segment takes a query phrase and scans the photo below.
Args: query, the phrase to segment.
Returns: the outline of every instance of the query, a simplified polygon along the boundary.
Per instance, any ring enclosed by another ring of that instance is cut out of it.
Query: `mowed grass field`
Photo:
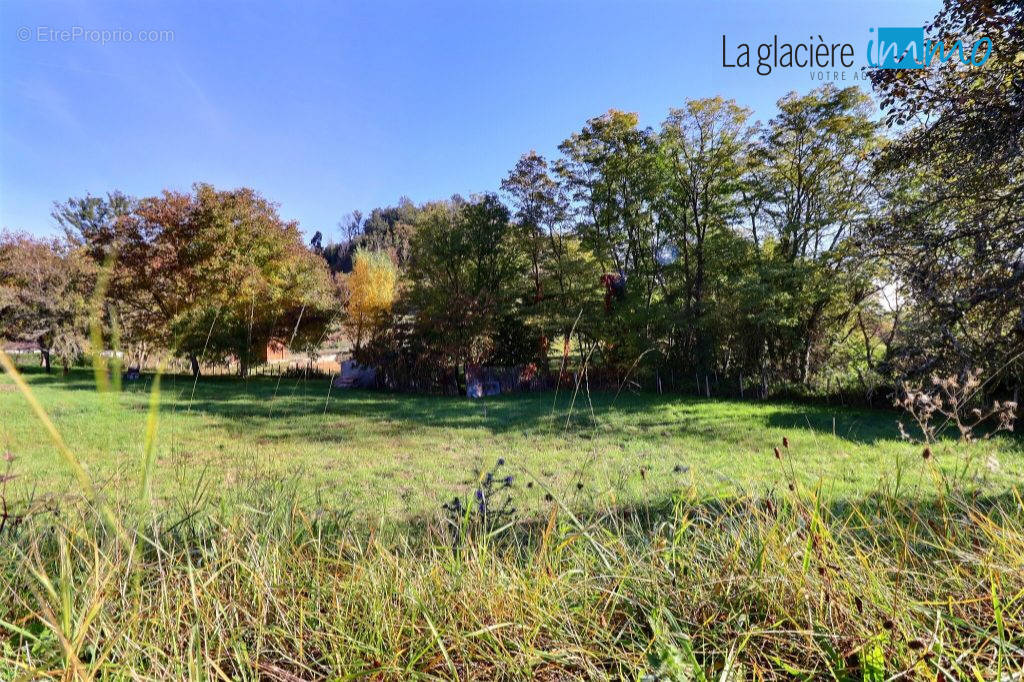
[[[439,513],[442,502],[473,490],[474,470],[489,468],[501,457],[516,480],[517,505],[525,514],[545,508],[548,493],[573,508],[641,507],[663,502],[683,488],[708,497],[760,494],[779,488],[792,478],[835,501],[864,499],[882,489],[911,497],[935,494],[934,472],[921,458],[921,446],[899,441],[896,412],[836,407],[608,393],[572,396],[569,392],[505,396],[476,401],[464,398],[398,395],[361,391],[329,391],[326,380],[201,378],[165,375],[161,384],[156,443],[155,495],[162,504],[181,506],[203,501],[231,504],[238,490],[251,500],[254,486],[290,487],[311,506],[339,509],[367,521],[427,520]],[[121,393],[99,393],[91,370],[75,370],[67,377],[26,368],[24,374],[33,392],[96,482],[113,498],[132,500],[139,492],[152,375],[124,387]],[[13,494],[66,494],[78,491],[45,431],[9,378],[0,375],[0,449],[15,455]],[[1017,438],[997,438],[966,448],[950,443],[937,446],[935,463],[948,475],[962,477],[996,495],[1015,485],[1024,473],[1024,449]],[[791,445],[781,462],[772,453],[785,436]]]

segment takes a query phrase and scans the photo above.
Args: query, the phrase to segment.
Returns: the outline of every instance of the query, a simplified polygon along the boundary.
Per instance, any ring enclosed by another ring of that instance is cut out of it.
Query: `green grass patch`
[[[159,505],[202,497],[230,504],[237,490],[295,480],[301,495],[318,504],[345,509],[366,520],[406,521],[436,516],[442,502],[467,489],[476,468],[486,469],[502,457],[518,480],[521,510],[543,512],[547,491],[581,510],[613,506],[634,506],[670,498],[675,491],[692,488],[709,497],[766,493],[793,478],[831,501],[867,496],[882,482],[899,481],[899,494],[912,497],[935,492],[919,447],[898,440],[897,412],[846,409],[842,407],[698,399],[670,395],[594,394],[573,396],[567,392],[505,396],[481,400],[330,390],[326,383],[272,378],[202,378],[194,385],[191,377],[164,376],[156,432],[152,486]],[[35,395],[98,485],[112,498],[134,499],[141,485],[151,376],[116,393],[97,393],[92,371],[76,371],[67,377],[30,371],[25,376]],[[6,377],[0,377],[0,447],[18,457],[17,491],[57,494],[79,491],[23,398]],[[967,478],[992,493],[1004,492],[1024,475],[1024,452],[1018,439],[1000,438],[973,446],[968,458],[951,441],[937,446],[935,462],[943,474]],[[785,435],[792,446],[783,463],[771,454]]]

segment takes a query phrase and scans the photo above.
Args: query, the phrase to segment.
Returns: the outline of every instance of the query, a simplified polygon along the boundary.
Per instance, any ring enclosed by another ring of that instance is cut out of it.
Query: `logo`
[[[944,64],[956,54],[962,64],[969,66],[981,66],[986,63],[992,52],[992,40],[986,36],[974,41],[969,52],[965,51],[963,41],[959,39],[952,43],[947,50],[943,41],[926,40],[923,27],[878,27],[877,32],[877,47],[874,40],[868,41],[867,58],[869,66],[884,69],[923,69],[932,65],[937,54],[940,64]],[[871,27],[870,32],[875,33],[875,29]]]
[[[828,42],[820,35],[811,37],[805,42],[792,43],[784,40],[780,41],[779,36],[774,34],[771,42],[766,42],[756,45],[756,73],[761,76],[767,76],[776,69],[787,68],[827,69],[849,68],[854,65],[854,46],[849,43]],[[722,66],[726,68],[751,68],[751,46],[745,42],[739,43],[730,58],[727,42],[727,36],[722,34]]]
[[[853,70],[858,56],[853,44],[831,41],[821,35],[811,36],[805,41],[790,41],[775,35],[761,43],[740,42],[733,44],[722,34],[722,68],[750,69],[760,76],[768,76],[782,69],[806,69],[812,80],[825,81],[868,80],[867,71],[863,69]],[[919,70],[956,61],[967,67],[980,67],[987,62],[993,52],[993,40],[987,36],[981,37],[966,46],[963,39],[933,40],[926,38],[924,27],[879,27],[868,29],[872,36],[867,45],[866,64],[867,68]]]

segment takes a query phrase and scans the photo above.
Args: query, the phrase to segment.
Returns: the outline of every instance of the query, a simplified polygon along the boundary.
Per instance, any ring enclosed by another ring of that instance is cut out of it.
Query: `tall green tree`
[[[427,206],[420,217],[411,245],[408,300],[420,334],[452,364],[485,362],[495,353],[503,319],[517,315],[521,301],[525,271],[525,262],[516,239],[508,210],[494,194],[487,194],[468,201],[456,199]]]
[[[675,328],[683,340],[677,349],[677,358],[693,358],[697,372],[706,376],[712,366],[715,349],[712,334],[714,326],[708,300],[709,282],[719,273],[708,273],[708,267],[714,256],[710,251],[716,240],[729,241],[730,232],[740,213],[740,188],[747,167],[753,130],[747,123],[751,111],[721,97],[687,102],[685,107],[670,110],[660,135],[661,150],[665,160],[665,177],[661,218],[667,238],[666,277],[666,296],[674,302],[678,299],[682,313]]]
[[[852,281],[862,275],[863,251],[859,246],[864,225],[877,201],[871,181],[871,157],[881,143],[877,125],[871,118],[871,100],[856,87],[841,89],[828,85],[801,96],[793,93],[778,101],[779,112],[762,130],[748,181],[747,203],[751,238],[761,251],[782,263],[771,266],[770,282],[785,289],[784,308],[773,312],[782,323],[776,326],[777,335],[765,339],[765,355],[774,355],[784,373],[807,385],[812,376],[815,345],[822,340],[825,327],[847,320],[869,289]]]
[[[553,284],[557,286],[556,295],[564,296],[567,290],[564,268],[566,258],[563,230],[567,209],[566,202],[560,187],[550,175],[547,161],[532,150],[520,158],[516,165],[502,183],[502,189],[510,199],[513,207],[515,224],[529,261],[534,300],[538,302],[544,299],[547,287]]]
[[[529,263],[529,293],[526,298],[523,314],[543,327],[545,340],[560,336],[564,348],[568,346],[570,332],[581,310],[597,299],[596,292],[601,273],[592,260],[581,254],[579,238],[571,230],[569,204],[565,189],[557,177],[552,175],[550,165],[544,157],[532,151],[522,156],[501,184],[511,203],[516,231],[515,235]]]
[[[665,235],[656,209],[662,177],[656,135],[648,128],[639,128],[637,114],[611,110],[605,114],[589,120],[582,130],[574,134],[559,146],[563,156],[555,168],[566,188],[574,231],[584,249],[603,271],[604,286],[614,286],[617,302],[608,316],[595,306],[583,311],[583,327],[592,339],[601,342],[608,361],[628,364],[657,344],[663,330],[664,316],[657,310],[658,294],[663,267],[657,256],[665,243]]]

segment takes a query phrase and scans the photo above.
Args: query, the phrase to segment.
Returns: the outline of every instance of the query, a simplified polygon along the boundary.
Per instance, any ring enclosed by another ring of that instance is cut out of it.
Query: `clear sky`
[[[739,42],[816,41],[853,43],[862,67],[871,26],[921,26],[935,14],[938,0],[875,0],[650,2],[646,0],[599,1],[351,2],[113,2],[1,0],[0,19],[0,226],[42,234],[55,233],[49,209],[54,200],[117,189],[140,197],[205,181],[224,188],[250,185],[278,203],[283,217],[298,220],[306,234],[318,230],[336,239],[338,220],[349,211],[394,203],[402,194],[419,201],[495,189],[520,155],[532,148],[549,155],[589,118],[612,108],[639,112],[643,124],[657,126],[670,108],[688,99],[722,94],[754,109],[757,118],[769,117],[779,96],[816,87],[807,69],[778,69],[768,76],[722,65],[722,34],[731,50]],[[64,40],[56,31],[77,29],[83,34]],[[102,37],[84,31],[109,31],[112,41],[102,45]]]

